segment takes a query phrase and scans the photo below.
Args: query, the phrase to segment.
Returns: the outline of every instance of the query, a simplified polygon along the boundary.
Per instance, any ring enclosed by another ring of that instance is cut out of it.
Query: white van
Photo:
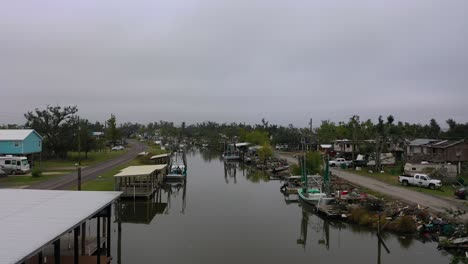
[[[7,169],[11,170],[11,174],[24,173],[28,173],[30,170],[30,166],[26,157],[17,157],[9,155],[7,156],[0,156],[0,167],[3,167]]]

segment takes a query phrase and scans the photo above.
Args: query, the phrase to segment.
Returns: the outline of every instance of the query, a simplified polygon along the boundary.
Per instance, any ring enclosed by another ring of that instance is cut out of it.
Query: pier
[[[167,164],[161,164],[157,165],[130,166],[124,169],[118,174],[114,175],[115,181],[115,190],[123,192],[121,197],[131,197],[135,198],[139,197],[146,198],[151,197],[157,189],[163,182],[167,169]]]

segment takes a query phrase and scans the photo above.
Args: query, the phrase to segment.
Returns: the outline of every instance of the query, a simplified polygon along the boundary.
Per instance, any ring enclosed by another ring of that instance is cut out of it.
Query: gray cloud
[[[45,104],[78,105],[82,115],[94,120],[103,120],[113,113],[122,121],[145,122],[166,119],[191,123],[205,120],[258,122],[262,117],[284,124],[305,125],[310,117],[317,119],[345,120],[354,114],[367,118],[375,118],[380,114],[395,114],[397,119],[425,123],[433,116],[441,122],[450,117],[467,122],[468,74],[468,1],[432,1],[196,1],[189,1],[69,1],[43,1],[39,4],[8,1],[0,4],[0,76],[3,94],[0,106],[0,123],[23,122],[22,113]]]

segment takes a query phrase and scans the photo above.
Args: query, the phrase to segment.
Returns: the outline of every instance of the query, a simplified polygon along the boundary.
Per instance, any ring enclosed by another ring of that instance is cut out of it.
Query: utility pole
[[[77,183],[77,190],[80,191],[81,191],[81,152],[81,124],[79,116],[78,118],[78,154],[77,173],[77,178],[78,176]]]

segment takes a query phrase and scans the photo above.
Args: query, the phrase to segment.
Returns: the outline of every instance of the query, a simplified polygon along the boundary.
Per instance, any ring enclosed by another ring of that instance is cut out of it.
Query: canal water
[[[217,153],[206,151],[192,150],[187,152],[188,172],[186,185],[170,186],[156,195],[151,201],[126,201],[116,205],[116,222],[113,226],[113,263],[270,263],[447,263],[457,263],[453,256],[436,249],[437,243],[424,243],[417,240],[389,234],[384,237],[390,253],[379,247],[375,233],[349,224],[327,221],[313,214],[310,209],[298,202],[284,197],[280,192],[281,182],[271,181],[261,173],[254,173],[236,163],[224,164]],[[121,232],[119,237],[118,232],[119,220]]]

